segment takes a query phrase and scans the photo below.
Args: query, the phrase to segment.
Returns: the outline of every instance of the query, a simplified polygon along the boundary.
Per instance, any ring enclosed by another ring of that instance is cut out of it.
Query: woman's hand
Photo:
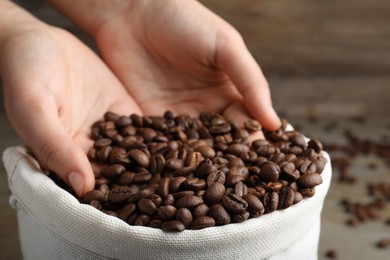
[[[93,144],[89,137],[91,125],[102,117],[105,112],[109,110],[125,114],[142,113],[122,85],[101,60],[77,39],[65,31],[48,26],[39,22],[32,17],[20,23],[13,23],[2,36],[0,44],[0,65],[4,88],[5,105],[8,116],[19,135],[43,167],[55,172],[72,186],[79,196],[94,188],[94,176],[89,162],[84,152]],[[20,15],[28,15],[20,10]]]

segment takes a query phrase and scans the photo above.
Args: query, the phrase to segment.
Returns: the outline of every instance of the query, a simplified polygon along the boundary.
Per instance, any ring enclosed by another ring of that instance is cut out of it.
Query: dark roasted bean
[[[206,216],[202,216],[197,218],[192,222],[191,227],[192,229],[196,230],[205,228],[215,226],[216,222],[215,221],[212,217]]]
[[[272,162],[268,162],[266,163],[262,164],[260,174],[258,175],[262,181],[267,182],[272,182],[277,181],[279,177],[280,169],[278,165]]]
[[[298,180],[298,185],[303,188],[312,188],[322,183],[322,178],[320,174],[316,173],[308,173],[301,175]]]
[[[187,178],[182,184],[185,189],[189,190],[198,191],[204,189],[206,185],[206,181],[204,179],[200,179],[195,177],[193,178]]]
[[[166,221],[173,219],[175,217],[177,210],[174,206],[170,205],[166,205],[164,206],[160,206],[157,210],[157,214],[161,220]]]
[[[175,204],[175,205],[177,208],[181,208],[185,207],[186,208],[190,208],[195,207],[203,203],[203,200],[200,198],[193,195],[187,195],[177,200],[177,201]]]
[[[207,205],[203,203],[204,204],[201,204],[194,208],[192,211],[193,218],[197,218],[202,216],[206,216],[207,215],[209,211],[209,207]]]
[[[139,215],[136,219],[134,223],[135,226],[148,226],[150,221],[150,216],[144,214],[140,214],[142,215]]]
[[[224,207],[220,204],[216,204],[209,208],[209,216],[213,218],[215,221],[217,226],[218,225],[225,225],[230,223],[231,222],[231,218],[229,214]]]
[[[143,151],[138,149],[133,149],[128,152],[128,154],[130,158],[141,166],[145,168],[147,168],[148,167],[150,163],[150,159],[148,155]]]
[[[127,201],[130,197],[134,196],[137,191],[137,188],[134,186],[129,187],[127,186],[117,186],[110,190],[108,197],[108,201],[115,204],[119,204]]]
[[[248,204],[248,211],[253,214],[256,214],[257,217],[264,214],[265,210],[263,203],[260,201],[258,197],[252,194],[247,194],[242,197]]]
[[[161,225],[161,229],[164,231],[173,232],[180,232],[184,230],[185,228],[184,224],[179,221],[175,220],[172,220],[165,222]]]
[[[231,217],[232,221],[238,223],[240,223],[246,220],[250,217],[250,213],[248,211],[244,211],[244,212],[236,214],[232,214]]]
[[[279,198],[278,209],[285,209],[289,207],[294,204],[294,192],[291,188],[287,187],[283,187],[280,191],[279,194]]]
[[[245,200],[238,196],[234,194],[231,193],[223,197],[222,201],[222,205],[229,211],[233,213],[240,213],[246,210],[248,206],[248,204]]]
[[[206,191],[204,197],[205,202],[209,205],[213,205],[221,202],[222,199],[225,194],[226,190],[225,186],[221,183],[217,182],[214,182]]]
[[[251,132],[260,131],[261,129],[261,125],[257,120],[249,119],[248,120],[244,122],[244,125],[247,130]]]
[[[224,184],[226,179],[226,176],[224,172],[219,170],[212,172],[207,176],[207,183],[206,183],[209,188],[213,183],[219,183]]]
[[[129,216],[133,214],[136,209],[136,205],[134,204],[128,204],[117,212],[117,216],[121,219],[125,221],[129,218]]]
[[[267,193],[264,195],[263,202],[265,209],[266,213],[269,213],[275,211],[278,207],[279,202],[279,198],[278,193],[274,192],[269,192],[271,193]]]
[[[185,227],[189,227],[191,224],[193,220],[192,214],[189,209],[185,208],[181,208],[177,210],[176,216],[176,220],[177,220],[184,224]]]
[[[143,213],[149,215],[153,215],[156,213],[157,209],[156,205],[154,204],[152,200],[144,198],[142,198],[138,201],[137,205],[139,210]]]
[[[168,177],[166,177],[161,180],[157,189],[157,194],[161,196],[161,197],[165,199],[168,196],[169,192],[169,188],[170,178]]]
[[[236,195],[241,197],[248,193],[248,189],[246,185],[242,182],[239,182],[235,184],[234,189],[234,194],[236,194]]]

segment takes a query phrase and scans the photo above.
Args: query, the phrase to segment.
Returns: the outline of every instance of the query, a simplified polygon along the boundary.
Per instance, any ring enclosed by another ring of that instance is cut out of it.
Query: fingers
[[[12,121],[18,133],[27,145],[42,166],[57,173],[60,177],[72,187],[79,197],[94,188],[94,175],[90,164],[84,152],[65,129],[60,121],[57,111],[58,109],[54,101],[47,98],[40,103],[35,101],[26,103],[19,107],[11,106],[9,113]]]
[[[245,107],[250,114],[262,124],[265,129],[270,130],[277,130],[281,125],[280,119],[273,108],[268,84],[260,68],[247,49],[241,37],[234,29],[232,34],[219,37],[217,44],[217,50],[216,61],[219,68],[226,72],[243,97]]]

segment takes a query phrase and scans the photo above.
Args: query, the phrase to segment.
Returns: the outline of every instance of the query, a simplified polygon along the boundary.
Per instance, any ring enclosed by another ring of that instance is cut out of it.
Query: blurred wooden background
[[[299,118],[311,116],[321,118],[341,118],[355,116],[370,116],[382,118],[380,122],[388,121],[390,97],[390,0],[330,0],[324,1],[310,0],[200,0],[203,4],[232,24],[242,35],[249,49],[259,63],[269,81],[275,107],[294,123],[299,124]],[[18,246],[14,211],[6,205],[9,194],[3,169],[1,167],[0,182],[0,218],[8,220],[0,227],[0,259],[16,259],[20,257]],[[15,0],[45,22],[62,27],[74,33],[90,45],[92,41],[75,28],[71,23],[41,1],[35,0]],[[1,103],[0,119],[1,127],[1,151],[7,146],[17,144],[18,140],[5,117],[3,107]],[[322,248],[326,248],[332,240],[331,236],[327,241],[324,237]],[[323,220],[325,224],[330,222],[332,215]],[[375,130],[376,124],[369,126]],[[336,203],[336,199],[329,202]]]

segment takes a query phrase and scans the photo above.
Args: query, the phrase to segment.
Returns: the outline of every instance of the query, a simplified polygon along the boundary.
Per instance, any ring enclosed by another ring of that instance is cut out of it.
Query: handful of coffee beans
[[[89,204],[107,214],[116,216],[131,225],[146,226],[161,229],[165,231],[182,231],[186,229],[199,229],[232,223],[238,223],[278,210],[283,210],[299,202],[304,198],[314,196],[315,186],[322,183],[321,173],[327,161],[321,154],[322,144],[316,140],[312,140],[307,143],[303,135],[296,131],[285,131],[287,123],[284,119],[282,128],[274,132],[264,131],[265,140],[256,140],[249,144],[248,137],[251,132],[262,131],[260,124],[254,120],[245,121],[244,128],[240,128],[220,115],[202,112],[197,119],[186,115],[175,115],[168,110],[163,116],[142,116],[138,115],[122,116],[108,111],[104,116],[104,120],[96,122],[92,127],[91,137],[95,141],[88,153],[89,159],[100,167],[95,173],[96,181],[95,190],[89,192],[79,201]]]

